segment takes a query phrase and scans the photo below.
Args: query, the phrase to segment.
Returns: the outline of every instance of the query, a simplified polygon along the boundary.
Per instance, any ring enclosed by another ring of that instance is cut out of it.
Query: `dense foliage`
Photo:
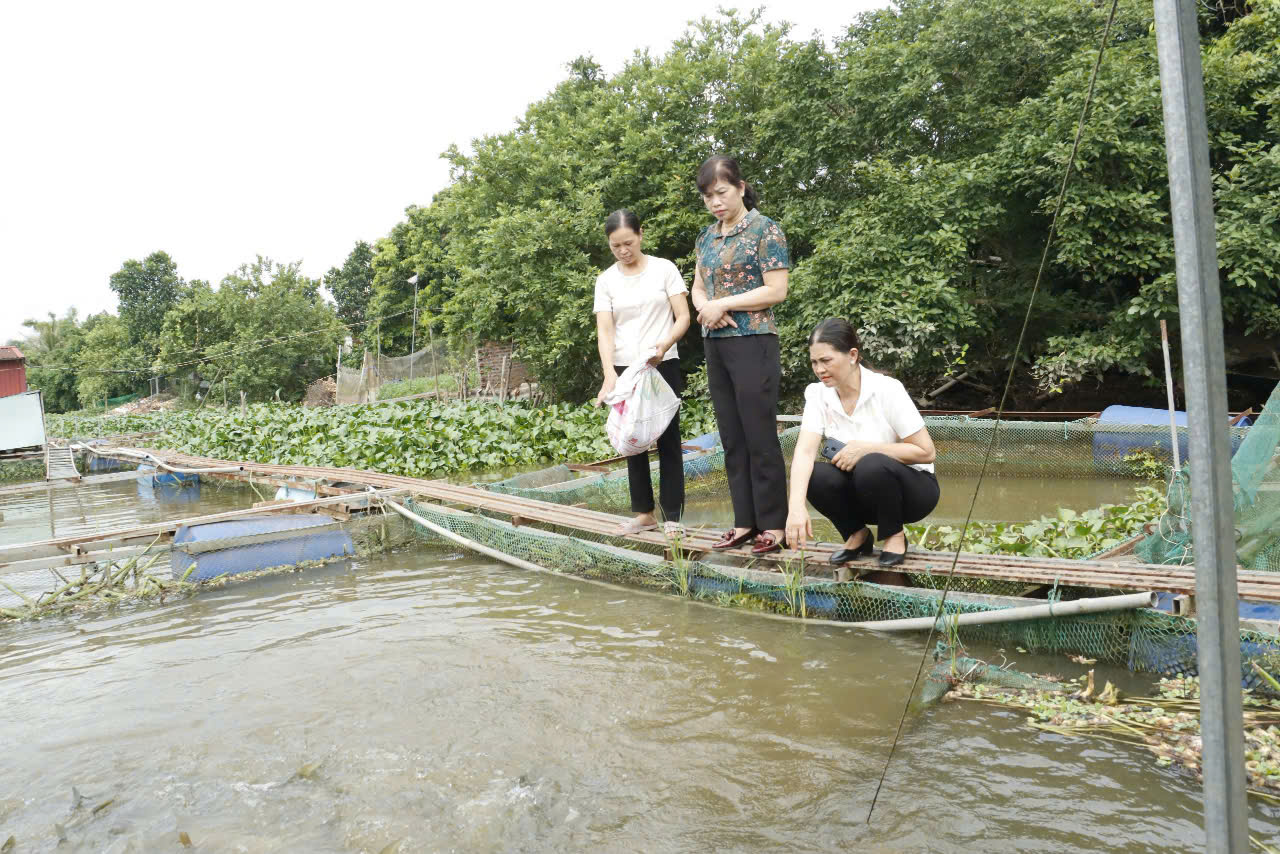
[[[215,458],[281,464],[349,467],[424,478],[489,468],[608,458],[615,454],[603,429],[607,409],[561,404],[539,407],[516,403],[409,401],[373,406],[322,408],[253,404],[243,417],[236,407],[109,417],[49,416],[48,427],[51,436],[85,437],[160,430],[161,434],[146,440],[152,445]],[[682,409],[682,430],[688,437],[715,430],[708,405],[690,404]]]
[[[1164,491],[1152,486],[1143,486],[1135,490],[1134,503],[1125,505],[1108,504],[1082,512],[1060,507],[1055,515],[1024,522],[971,522],[963,537],[963,549],[968,552],[1076,559],[1083,559],[1118,545],[1142,532],[1145,524],[1160,517],[1168,507]],[[960,548],[962,531],[959,526],[936,526],[920,524],[907,526],[913,541],[930,550],[952,552]]]
[[[596,273],[611,262],[600,227],[610,209],[630,206],[645,220],[648,251],[675,260],[691,278],[693,241],[707,220],[692,183],[697,163],[715,151],[734,153],[762,194],[762,211],[782,222],[795,260],[790,298],[779,310],[790,383],[807,381],[802,336],[821,317],[839,313],[857,321],[873,359],[918,388],[960,366],[988,382],[1008,370],[1105,19],[1106,5],[1067,0],[906,0],[859,18],[831,44],[793,39],[784,29],[734,14],[699,22],[663,56],[639,54],[613,77],[586,58],[571,63],[568,79],[530,109],[511,132],[474,140],[472,151],[449,150],[455,182],[426,208],[416,208],[378,247],[373,302],[386,312],[406,305],[405,277],[421,272],[447,330],[515,342],[544,385],[577,400],[595,383],[590,290]],[[1150,2],[1122,0],[1050,264],[1018,366],[1018,393],[1029,397],[1113,370],[1149,376],[1158,362],[1157,319],[1177,320],[1160,93]],[[1280,327],[1280,116],[1280,2],[1260,0],[1251,4],[1204,4],[1201,17],[1226,325],[1233,362],[1269,364]],[[696,361],[700,341],[694,333],[684,343],[688,361]],[[404,316],[383,326],[405,331]]]
[[[345,333],[331,306],[319,296],[320,282],[301,275],[298,263],[280,264],[261,257],[224,278],[216,290],[201,282],[194,283],[190,293],[166,314],[157,361],[162,373],[205,380],[214,388],[224,381],[230,397],[238,400],[238,391],[245,391],[250,400],[298,400],[310,381],[332,373],[337,348]]]
[[[761,210],[783,225],[793,256],[790,297],[778,309],[789,391],[809,380],[803,336],[823,316],[844,315],[861,328],[870,359],[919,391],[963,367],[980,387],[996,387],[1012,363],[1016,370],[1014,409],[1107,371],[1151,377],[1159,367],[1158,319],[1177,320],[1161,98],[1150,0],[1122,0],[1024,348],[1014,353],[1109,5],[1065,0],[898,0],[891,7],[861,15],[830,42],[794,38],[785,27],[731,12],[697,22],[662,55],[640,52],[612,76],[587,56],[569,62],[567,79],[528,109],[511,130],[447,150],[453,182],[372,244],[361,242],[325,278],[337,312],[293,266],[241,270],[218,287],[184,282],[165,253],[126,262],[110,282],[121,298],[120,326],[31,321],[36,350],[32,374],[54,409],[144,387],[148,371],[206,381],[224,378],[256,399],[298,395],[305,382],[324,374],[341,335],[388,355],[405,353],[415,339],[413,297],[419,296],[417,340],[445,335],[460,349],[487,339],[514,343],[543,388],[566,400],[585,400],[599,381],[591,312],[592,280],[611,260],[601,228],[609,211],[628,206],[644,220],[647,251],[674,260],[691,280],[693,244],[708,218],[693,185],[697,165],[712,152],[735,154],[762,197]],[[1272,373],[1280,354],[1280,0],[1199,3],[1228,364],[1242,373]],[[681,344],[687,368],[701,361],[696,329]],[[274,339],[314,332],[286,347]]]

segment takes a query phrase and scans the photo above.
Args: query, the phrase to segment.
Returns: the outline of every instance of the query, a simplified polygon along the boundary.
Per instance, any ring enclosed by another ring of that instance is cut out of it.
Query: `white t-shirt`
[[[624,275],[616,263],[600,274],[596,281],[593,312],[613,312],[615,332],[614,365],[629,366],[646,359],[658,342],[669,334],[675,323],[668,297],[686,293],[688,289],[675,264],[668,260],[652,256],[645,256],[645,267],[637,274]],[[663,361],[679,357],[675,344],[663,355]]]
[[[843,442],[866,441],[881,443],[897,443],[919,431],[924,425],[923,419],[901,382],[893,378],[870,370],[859,364],[861,382],[859,398],[852,414],[847,414],[835,388],[816,383],[806,386],[805,403],[800,429]],[[913,464],[913,468],[929,472],[935,472],[934,464]]]

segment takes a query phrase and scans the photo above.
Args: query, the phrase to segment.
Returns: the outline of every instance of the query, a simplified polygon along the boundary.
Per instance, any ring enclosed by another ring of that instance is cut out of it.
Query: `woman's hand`
[[[647,363],[652,366],[657,367],[661,362],[665,354],[675,343],[665,339],[657,343],[656,350],[652,356],[647,359]]]
[[[614,390],[618,378],[615,372],[606,375],[599,391],[593,403],[595,407],[603,406],[604,400]]]
[[[709,329],[717,329],[731,326],[736,328],[737,324],[727,312],[720,300],[710,300],[703,304],[698,313],[698,322]]]
[[[790,509],[785,526],[785,535],[788,548],[793,549],[803,549],[808,539],[812,539],[813,535],[811,520],[806,508],[802,507],[797,509]]]
[[[839,469],[846,472],[852,471],[860,459],[876,449],[876,443],[867,442],[849,441],[833,456],[832,463]]]

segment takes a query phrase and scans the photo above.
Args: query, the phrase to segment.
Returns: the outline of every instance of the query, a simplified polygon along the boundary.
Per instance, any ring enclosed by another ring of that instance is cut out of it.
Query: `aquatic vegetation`
[[[48,432],[53,436],[86,438],[140,432],[161,431],[155,436],[138,439],[136,443],[222,459],[281,464],[351,467],[413,477],[439,476],[447,473],[552,462],[600,459],[615,456],[604,429],[606,409],[557,403],[536,408],[524,402],[505,403],[416,400],[381,405],[314,408],[280,404],[252,404],[242,414],[238,407],[150,413],[142,415],[91,417],[65,415],[48,417]],[[714,418],[708,405],[693,400],[682,407],[682,430],[690,436],[714,430]]]
[[[1111,548],[1142,532],[1145,524],[1160,518],[1167,506],[1164,491],[1153,487],[1137,487],[1133,504],[1109,504],[1081,512],[1061,507],[1055,516],[1045,516],[1029,522],[1018,523],[996,522],[971,522],[964,537],[964,552],[1006,554],[1081,559]],[[960,544],[961,530],[958,526],[907,525],[909,537],[924,548],[937,551],[955,551]]]
[[[198,581],[188,580],[198,565],[193,563],[180,578],[172,577],[168,561],[156,566],[157,562],[166,552],[151,552],[159,537],[144,552],[118,561],[104,560],[96,563],[79,565],[80,575],[70,580],[56,570],[49,570],[62,584],[33,598],[0,579],[0,585],[23,601],[21,605],[0,607],[0,620],[28,620],[72,613],[121,603],[151,600],[162,603],[168,598],[191,595],[203,589],[221,587],[233,577],[222,575]],[[296,572],[346,558],[340,555],[325,561],[305,561],[295,564],[236,574],[233,579],[237,581],[286,572]]]
[[[944,699],[951,701],[974,701],[1026,710],[1028,724],[1039,730],[1067,736],[1097,737],[1144,747],[1154,754],[1158,766],[1178,766],[1198,776],[1201,772],[1202,750],[1200,730],[1198,678],[1183,676],[1161,679],[1155,697],[1123,698],[1109,681],[1097,692],[1092,670],[1058,691],[1028,690],[990,685],[970,679],[957,682]],[[1243,695],[1244,713],[1245,767],[1250,795],[1280,803],[1280,699],[1266,698],[1245,690]],[[1078,688],[1068,694],[1068,686]]]

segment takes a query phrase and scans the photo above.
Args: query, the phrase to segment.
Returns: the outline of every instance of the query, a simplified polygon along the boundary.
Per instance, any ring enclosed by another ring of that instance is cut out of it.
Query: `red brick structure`
[[[506,390],[510,392],[517,391],[521,384],[532,381],[528,371],[515,355],[514,345],[494,342],[486,342],[477,349],[477,359],[480,375],[480,388],[500,392],[503,387],[503,379],[504,361],[506,365]]]

